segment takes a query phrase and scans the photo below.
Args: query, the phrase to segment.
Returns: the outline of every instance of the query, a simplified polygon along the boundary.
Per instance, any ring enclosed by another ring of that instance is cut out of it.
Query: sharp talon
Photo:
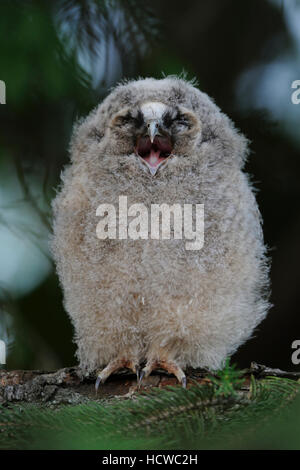
[[[187,385],[187,381],[186,377],[183,377],[181,381],[182,387],[186,389]]]
[[[101,380],[101,376],[98,376],[96,381],[95,386],[96,393],[97,393],[98,389],[102,379]]]
[[[145,371],[143,370],[142,370],[139,375],[139,386],[140,386],[145,375]]]
[[[136,366],[136,371],[137,381],[139,384],[140,376],[140,367],[138,366]]]

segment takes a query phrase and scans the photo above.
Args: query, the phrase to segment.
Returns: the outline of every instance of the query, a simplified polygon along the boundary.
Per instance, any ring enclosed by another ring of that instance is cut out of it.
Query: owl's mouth
[[[169,137],[166,136],[156,135],[152,143],[149,136],[145,136],[140,138],[137,143],[135,150],[136,153],[148,167],[152,175],[156,173],[158,169],[170,156],[172,152],[172,147],[171,142]]]

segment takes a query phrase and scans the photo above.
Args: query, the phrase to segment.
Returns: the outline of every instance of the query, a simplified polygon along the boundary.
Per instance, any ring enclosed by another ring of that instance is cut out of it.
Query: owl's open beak
[[[171,155],[172,151],[172,145],[169,136],[156,135],[154,126],[149,130],[149,136],[144,136],[139,139],[136,146],[135,151],[142,161],[148,168],[152,176],[156,174],[158,169],[165,163]],[[153,130],[153,135],[151,136],[150,134]]]
[[[147,125],[148,130],[148,134],[150,138],[151,143],[155,142],[154,141],[155,136],[158,134],[159,128],[159,122],[156,120],[151,120]]]

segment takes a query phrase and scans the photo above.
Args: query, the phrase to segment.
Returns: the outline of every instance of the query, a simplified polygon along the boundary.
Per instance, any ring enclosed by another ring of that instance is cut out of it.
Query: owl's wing
[[[63,177],[64,186],[53,202],[53,212],[54,216],[53,223],[53,236],[51,244],[52,253],[57,264],[63,259],[72,259],[74,255],[79,254],[84,234],[85,220],[89,202],[88,197],[79,176],[73,176],[71,166],[65,170]]]

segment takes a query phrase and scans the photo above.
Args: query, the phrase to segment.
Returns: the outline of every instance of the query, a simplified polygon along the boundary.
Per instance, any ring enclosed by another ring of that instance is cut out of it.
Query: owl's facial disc
[[[169,136],[155,135],[154,136],[150,134],[139,138],[135,150],[136,154],[140,157],[143,162],[148,168],[153,177],[155,175],[159,167],[166,163],[172,152],[172,145]],[[150,129],[149,133],[152,131]]]

